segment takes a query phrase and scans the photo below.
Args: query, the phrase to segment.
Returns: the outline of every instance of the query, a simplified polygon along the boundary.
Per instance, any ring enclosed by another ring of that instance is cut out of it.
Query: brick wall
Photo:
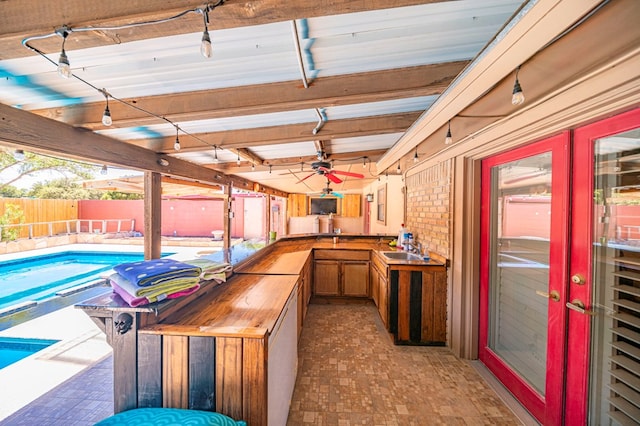
[[[425,169],[413,175],[407,177],[405,182],[406,190],[406,225],[417,241],[422,243],[426,249],[450,259],[451,201],[451,177],[452,169],[450,159],[434,166]]]

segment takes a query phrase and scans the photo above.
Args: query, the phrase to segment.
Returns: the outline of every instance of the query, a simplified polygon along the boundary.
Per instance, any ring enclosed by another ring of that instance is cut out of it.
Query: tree
[[[41,182],[35,184],[30,191],[26,192],[28,197],[44,199],[73,199],[77,200],[82,199],[102,199],[102,192],[94,190],[90,190],[83,188],[80,184],[67,179],[56,179],[56,180]]]
[[[16,240],[20,232],[19,227],[5,227],[2,225],[8,225],[24,223],[24,214],[19,206],[12,204],[6,204],[4,214],[0,216],[0,241],[12,241]]]
[[[24,158],[14,156],[13,150],[6,148],[0,148],[0,193],[4,195],[14,193],[19,196],[23,195],[16,189],[12,185],[24,178],[47,172],[56,172],[61,174],[63,178],[68,179],[74,178],[88,179],[92,178],[99,170],[98,166],[85,163],[46,156],[28,152],[24,152]]]

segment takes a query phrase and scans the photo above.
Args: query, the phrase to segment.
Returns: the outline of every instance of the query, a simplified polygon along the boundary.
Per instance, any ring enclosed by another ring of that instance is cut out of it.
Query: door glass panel
[[[491,173],[491,217],[490,221],[489,310],[488,346],[507,364],[539,393],[544,396],[547,356],[548,299],[546,295],[549,287],[549,258],[551,213],[551,153],[544,153],[493,167]]]
[[[639,424],[640,418],[640,129],[596,140],[594,147],[595,159],[593,209],[593,304],[597,313],[592,322],[590,382],[590,424],[608,425],[613,424]]]

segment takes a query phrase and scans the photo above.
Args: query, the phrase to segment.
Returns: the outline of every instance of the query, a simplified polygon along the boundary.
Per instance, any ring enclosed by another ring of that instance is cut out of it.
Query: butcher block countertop
[[[132,308],[108,293],[75,306],[85,310],[130,311],[147,313],[155,317],[153,324],[139,329],[140,333],[213,336],[258,337],[267,336],[271,331],[291,294],[302,271],[312,255],[312,250],[342,250],[380,252],[394,250],[387,245],[392,237],[344,235],[335,237],[331,235],[312,235],[285,237],[271,244],[234,266],[234,273],[225,283],[218,285],[204,285],[201,290],[188,297]],[[427,262],[421,262],[423,266],[446,265],[437,258]],[[387,260],[388,265],[408,262]]]
[[[282,310],[295,287],[297,280],[297,275],[271,275],[237,274],[230,278],[226,283],[215,288],[205,297],[196,300],[166,317],[161,323],[139,330],[140,333],[201,336],[217,336],[259,338],[266,336],[272,331]]]

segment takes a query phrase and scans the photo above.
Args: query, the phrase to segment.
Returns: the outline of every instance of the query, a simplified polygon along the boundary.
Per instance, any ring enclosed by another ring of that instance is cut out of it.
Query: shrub
[[[24,213],[18,205],[10,204],[6,204],[4,214],[0,218],[0,225],[1,229],[0,236],[0,241],[12,241],[16,240],[20,233],[20,227],[3,227],[6,225],[24,223]]]

